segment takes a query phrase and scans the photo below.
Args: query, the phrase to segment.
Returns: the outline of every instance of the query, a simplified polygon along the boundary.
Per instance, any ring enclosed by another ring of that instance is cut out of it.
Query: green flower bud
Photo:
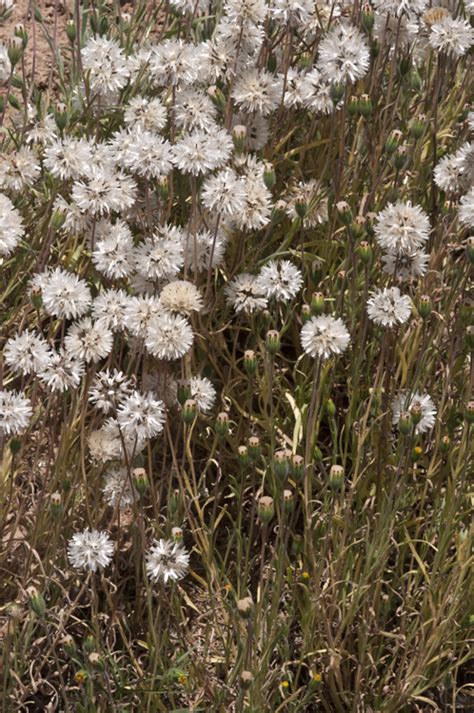
[[[330,470],[329,477],[329,486],[332,490],[337,491],[335,490],[340,490],[344,482],[344,468],[339,465],[333,465]]]
[[[292,491],[288,489],[284,489],[282,496],[283,506],[283,510],[287,513],[291,512],[294,506],[294,496]]]
[[[8,55],[12,68],[16,65],[21,58],[23,54],[24,48],[23,41],[21,37],[15,37],[15,36],[9,40],[7,44],[8,51]]]
[[[316,292],[312,294],[310,306],[311,306],[311,311],[313,315],[318,316],[323,314],[325,310],[325,300],[323,292]]]
[[[226,106],[226,101],[225,97],[223,93],[216,85],[213,85],[208,88],[207,92],[209,96],[214,103],[218,108],[222,110]]]
[[[358,240],[364,234],[365,226],[365,218],[362,216],[356,216],[356,218],[349,224],[348,229],[349,233],[354,240]]]
[[[41,309],[43,304],[42,295],[42,289],[38,286],[33,286],[30,291],[30,297],[32,304],[37,310]]]
[[[9,445],[12,456],[14,456],[20,451],[21,447],[21,442],[20,440],[16,438],[12,438],[10,441]]]
[[[421,421],[423,414],[422,408],[420,403],[416,402],[414,402],[410,409],[411,420],[412,420],[413,425],[416,425]]]
[[[315,463],[321,463],[323,459],[323,455],[321,449],[317,446],[315,446],[313,452],[313,459]]]
[[[186,401],[192,398],[192,394],[190,385],[188,380],[184,379],[180,379],[177,383],[177,398],[180,405],[183,406]]]
[[[145,494],[148,489],[149,484],[146,470],[142,467],[138,467],[133,469],[132,474],[132,479],[135,487],[138,493],[142,496]]]
[[[193,399],[187,399],[184,404],[182,410],[182,416],[184,423],[188,424],[192,424],[197,416],[198,410],[196,401]]]
[[[23,50],[25,48],[26,48],[28,41],[28,35],[25,26],[21,23],[17,23],[19,24],[15,25],[14,32],[15,37],[19,37],[22,41]]]
[[[358,97],[355,95],[351,95],[347,103],[347,108],[349,115],[353,117],[354,116],[358,113]]]
[[[247,446],[245,445],[240,445],[237,450],[239,463],[243,469],[247,468],[250,463],[250,458]]]
[[[398,70],[401,77],[405,76],[409,73],[412,66],[411,56],[407,55],[406,56],[401,58],[398,63]]]
[[[343,99],[345,91],[345,86],[340,84],[333,82],[330,87],[330,95],[335,107]]]
[[[466,330],[466,343],[469,350],[473,351],[474,349],[474,325],[469,325]]]
[[[419,446],[415,446],[412,450],[411,454],[411,458],[412,462],[416,462],[419,461],[423,453],[423,449]]]
[[[158,194],[163,204],[168,200],[169,196],[169,180],[167,176],[162,176],[158,178]]]
[[[293,554],[297,557],[300,556],[303,550],[303,546],[304,542],[303,537],[300,535],[295,535],[292,541],[291,550]]]
[[[305,217],[307,212],[308,206],[306,201],[303,197],[299,196],[297,197],[296,197],[294,205],[296,212],[298,216],[302,221]]]
[[[419,92],[423,89],[423,81],[417,69],[416,68],[411,70],[410,77],[410,85],[413,90]]]
[[[43,617],[46,611],[46,604],[42,593],[37,590],[35,586],[30,586],[26,591],[28,599],[28,604],[30,608],[39,618]]]
[[[263,177],[265,185],[268,189],[268,190],[272,190],[275,184],[276,178],[275,171],[273,165],[268,162],[264,162],[264,170]]]
[[[55,106],[54,113],[54,118],[57,126],[60,131],[64,130],[69,123],[69,114],[68,107],[64,103],[60,102]]]
[[[176,542],[178,543],[182,543],[183,539],[183,532],[182,528],[178,527],[173,527],[171,531],[172,539]]]
[[[236,149],[237,153],[242,153],[245,147],[247,132],[247,128],[243,125],[235,125],[232,131],[232,137],[235,149]]]
[[[339,201],[336,205],[336,209],[337,215],[339,219],[344,225],[348,226],[351,222],[353,217],[351,209],[349,205],[346,201]]]
[[[182,498],[181,493],[177,488],[170,493],[168,500],[168,511],[171,518],[176,514],[181,507],[183,503],[182,502]]]
[[[356,251],[360,259],[363,264],[368,265],[371,263],[373,256],[373,252],[372,248],[368,242],[364,240],[359,243],[356,249]]]
[[[472,265],[473,263],[474,265],[474,236],[472,236],[467,239],[466,244],[466,251],[468,258]]]
[[[470,299],[465,299],[461,304],[459,308],[459,316],[464,325],[471,324],[473,321],[473,303]]]
[[[62,228],[66,220],[66,216],[63,212],[59,210],[55,210],[52,214],[50,220],[50,225],[53,230],[58,231]]]
[[[372,30],[374,25],[375,17],[372,6],[368,2],[362,6],[361,19],[361,23],[365,31],[369,34]]]
[[[255,352],[252,350],[245,350],[244,355],[243,362],[244,368],[248,376],[252,376],[256,373],[257,367],[257,360]]]
[[[408,166],[409,162],[409,155],[408,150],[406,146],[398,146],[392,158],[393,165],[397,171],[400,171]]]
[[[77,647],[73,637],[69,635],[65,635],[61,640],[61,644],[65,652],[69,657],[74,658],[77,654]]]
[[[403,435],[407,435],[411,433],[413,424],[412,418],[410,412],[401,412],[398,426],[400,431]]]
[[[216,416],[215,429],[216,433],[221,439],[227,436],[229,432],[229,415],[225,412],[221,412]]]
[[[327,415],[332,418],[335,416],[336,412],[336,407],[333,400],[330,398],[328,399],[327,399],[325,407]]]
[[[249,455],[252,460],[257,460],[261,455],[261,447],[260,440],[257,436],[253,436],[248,439],[248,451]]]
[[[419,314],[422,319],[425,320],[430,316],[432,309],[432,303],[430,297],[427,295],[422,295],[419,299],[416,306]]]
[[[425,130],[426,124],[426,117],[421,114],[417,117],[415,117],[411,120],[409,129],[412,137],[417,140],[422,136]]]
[[[285,481],[289,473],[291,464],[291,460],[292,454],[288,449],[282,449],[274,453],[273,462],[273,468],[276,478],[281,481]]]
[[[274,503],[273,499],[269,496],[263,496],[259,498],[257,510],[258,510],[258,515],[261,521],[265,524],[269,522],[273,518],[274,514]]]
[[[470,401],[466,404],[465,408],[464,413],[466,421],[470,424],[474,423],[474,401]]]
[[[393,130],[390,134],[385,143],[385,151],[389,156],[393,154],[399,146],[400,140],[402,137],[402,132],[398,130]]]
[[[301,481],[304,476],[305,469],[304,462],[304,458],[300,455],[296,454],[292,456],[291,467],[291,471],[293,476],[296,481]]]
[[[301,308],[301,319],[303,323],[307,322],[311,317],[312,316],[311,309],[310,305],[306,304],[303,304]]]
[[[68,20],[66,24],[66,32],[68,39],[71,44],[74,44],[76,37],[76,25],[74,21],[75,20]]]
[[[362,117],[368,117],[372,113],[373,107],[371,97],[367,94],[362,94],[359,100],[358,105],[358,110]]]
[[[62,511],[62,498],[60,492],[56,492],[51,495],[50,500],[50,507],[51,513],[54,518],[58,518]]]
[[[96,650],[96,643],[94,638],[92,635],[88,635],[84,640],[83,644],[83,648],[84,652],[88,654],[91,653]]]
[[[278,331],[274,330],[268,330],[266,337],[266,346],[268,351],[271,356],[275,356],[280,349],[281,344],[280,341],[280,336]]]
[[[441,452],[445,454],[449,452],[451,447],[451,440],[448,435],[446,435],[441,438],[440,444],[440,448]]]

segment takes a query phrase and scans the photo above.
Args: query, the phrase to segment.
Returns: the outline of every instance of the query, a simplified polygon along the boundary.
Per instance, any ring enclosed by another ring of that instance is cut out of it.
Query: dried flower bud
[[[252,615],[254,608],[254,603],[251,597],[247,596],[237,601],[237,605],[236,603],[238,613],[244,618],[247,619]]]
[[[88,660],[91,666],[100,670],[104,670],[105,668],[103,659],[99,653],[97,652],[91,652],[88,657]]]

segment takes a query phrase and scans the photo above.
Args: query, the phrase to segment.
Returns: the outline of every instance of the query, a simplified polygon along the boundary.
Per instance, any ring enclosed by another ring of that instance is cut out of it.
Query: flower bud
[[[258,515],[264,524],[268,523],[274,516],[274,503],[273,499],[269,496],[261,496],[258,501]]]
[[[410,413],[405,411],[401,413],[398,425],[400,431],[403,435],[407,435],[411,433],[412,429],[413,422]]]
[[[12,438],[10,441],[9,445],[12,456],[15,456],[20,450],[21,446],[21,442],[20,440],[16,438]]]
[[[391,155],[395,152],[399,145],[400,141],[402,137],[402,132],[398,130],[393,130],[390,134],[385,143],[385,152],[389,155]]]
[[[216,85],[211,85],[207,91],[208,95],[214,103],[219,109],[223,109],[225,107],[226,101],[225,97],[223,93]]]
[[[304,475],[305,469],[304,463],[304,459],[300,454],[295,454],[292,456],[291,467],[291,471],[293,476],[296,481],[301,481]]]
[[[465,299],[461,304],[459,308],[459,316],[461,320],[464,324],[471,324],[473,320],[473,303],[470,299]]]
[[[245,445],[240,445],[237,450],[239,463],[242,468],[246,468],[249,464],[250,462],[250,458],[247,446]]]
[[[246,619],[250,618],[253,612],[254,608],[254,603],[251,596],[247,596],[237,601],[236,607],[239,614],[242,618]]]
[[[215,426],[215,430],[218,436],[222,438],[228,435],[229,431],[229,415],[225,412],[221,412],[216,416]]]
[[[466,244],[466,251],[468,258],[472,265],[473,263],[474,265],[474,236],[472,236],[467,239]]]
[[[62,511],[62,498],[60,492],[56,492],[51,495],[50,500],[50,508],[52,516],[56,518],[59,517]]]
[[[174,489],[170,494],[168,500],[168,511],[171,518],[177,513],[180,508],[182,504],[182,498],[181,493],[178,489]]]
[[[301,308],[301,319],[303,323],[307,322],[311,317],[312,316],[311,309],[310,305],[306,304],[303,304]]]
[[[358,112],[358,97],[355,95],[351,95],[348,100],[347,105],[347,110],[350,116],[355,116]]]
[[[294,503],[294,496],[292,491],[288,489],[284,489],[283,492],[282,498],[283,502],[283,508],[285,512],[289,512],[293,509]]]
[[[249,455],[252,460],[256,460],[260,457],[261,453],[261,449],[260,440],[257,436],[253,436],[248,439],[248,451]]]
[[[364,29],[367,33],[371,32],[373,28],[375,20],[375,17],[372,6],[368,3],[366,3],[362,6],[361,19],[361,23]]]
[[[264,183],[268,190],[272,190],[275,184],[276,178],[275,171],[273,165],[268,162],[264,162],[264,170],[263,177]]]
[[[465,409],[465,413],[464,413],[466,421],[471,425],[474,421],[474,401],[470,401],[466,404]]]
[[[344,468],[339,465],[332,465],[330,470],[329,477],[329,486],[333,491],[339,490],[344,482]]]
[[[286,205],[285,201],[281,200],[276,201],[273,207],[271,214],[271,219],[274,223],[278,222],[285,216],[286,210]]]
[[[245,670],[241,672],[240,677],[240,684],[243,690],[247,690],[251,687],[253,679],[253,676],[251,672]]]
[[[168,200],[169,194],[169,180],[167,176],[160,176],[157,181],[158,185],[158,194],[163,204]]]
[[[246,350],[244,353],[244,358],[243,360],[244,368],[248,376],[253,376],[257,369],[257,360],[255,352],[252,350]]]
[[[360,239],[364,233],[365,225],[365,217],[361,216],[356,216],[356,218],[349,224],[348,229],[349,233],[354,240]]]
[[[55,122],[57,126],[60,131],[64,130],[69,123],[69,113],[68,108],[65,103],[59,102],[55,107],[54,112],[54,116]]]
[[[415,446],[412,450],[411,457],[411,461],[415,462],[419,461],[422,455],[423,451],[421,447],[419,446]]]
[[[340,221],[345,225],[349,225],[352,220],[352,213],[351,209],[349,205],[346,201],[339,201],[336,205],[336,209],[337,215]]]
[[[247,132],[247,128],[243,125],[235,125],[232,131],[232,137],[235,149],[240,154],[244,149],[246,140]]]
[[[318,316],[323,314],[325,309],[325,300],[323,292],[314,292],[312,295],[310,304],[311,308],[312,314]]]
[[[182,417],[185,424],[192,424],[196,418],[198,410],[196,401],[193,399],[187,399],[184,404],[182,410]]]
[[[74,44],[76,37],[76,25],[74,21],[75,20],[68,20],[66,24],[66,32],[68,39],[71,44]]]
[[[28,35],[25,27],[22,23],[18,23],[14,28],[14,35],[17,37],[21,38],[22,42],[23,48],[26,48],[28,40]]]
[[[34,307],[38,310],[42,307],[43,302],[42,297],[42,291],[41,287],[37,286],[33,286],[30,291],[30,299]]]
[[[373,252],[372,248],[368,242],[364,240],[359,243],[357,247],[356,251],[360,259],[363,264],[368,265],[372,262]]]
[[[282,449],[275,452],[273,459],[273,468],[275,475],[279,480],[284,481],[288,475],[290,469],[291,459],[291,452],[287,449]]]
[[[330,397],[326,402],[325,407],[327,415],[331,418],[333,418],[336,414],[336,407],[333,400]]]
[[[367,94],[362,94],[359,99],[358,106],[358,110],[362,117],[368,117],[372,113],[373,107],[371,97]]]
[[[392,158],[392,162],[394,167],[396,171],[400,171],[408,166],[409,162],[409,155],[407,146],[403,145],[403,146],[398,146]]]
[[[418,402],[414,402],[410,409],[410,413],[411,419],[413,424],[416,425],[421,421],[423,414],[422,408],[420,403]]]
[[[312,690],[313,688],[313,690],[317,688],[321,685],[322,681],[322,675],[318,672],[311,672],[309,685]]]
[[[280,336],[278,331],[274,330],[268,330],[266,337],[266,346],[268,351],[271,356],[275,356],[280,349],[281,344],[280,341]]]
[[[43,617],[46,611],[46,604],[42,593],[37,590],[35,586],[29,586],[26,591],[28,598],[28,604],[30,608],[39,618]]]
[[[474,325],[469,325],[466,330],[466,343],[469,350],[473,351],[474,349]]]
[[[406,55],[400,58],[398,62],[398,70],[401,77],[405,76],[409,73],[412,66],[412,61],[410,55]]]
[[[417,309],[420,316],[423,320],[427,319],[430,315],[432,310],[432,303],[430,297],[427,295],[422,295],[419,299],[417,305]]]
[[[64,650],[69,657],[75,657],[77,654],[77,647],[73,637],[69,635],[65,635],[61,640],[61,644]]]
[[[409,129],[412,137],[417,140],[422,136],[425,130],[426,124],[426,115],[421,114],[417,117],[413,117],[410,123]]]
[[[190,385],[188,380],[184,379],[180,379],[177,383],[177,398],[180,405],[183,406],[187,400],[192,399],[192,394]]]
[[[344,85],[334,82],[330,85],[330,95],[335,107],[343,99],[345,91]]]
[[[16,65],[21,58],[23,54],[24,47],[22,38],[15,36],[8,40],[7,49],[8,47],[8,55],[12,68]]]
[[[183,541],[183,532],[182,528],[178,527],[173,527],[171,531],[172,538],[175,542],[180,543]]]
[[[297,196],[294,203],[295,210],[299,218],[303,220],[306,215],[308,207],[307,202],[302,196]]]
[[[142,467],[133,468],[132,475],[133,482],[138,493],[142,496],[146,493],[149,484],[146,470]]]
[[[87,671],[83,669],[79,669],[75,674],[74,676],[74,680],[77,684],[81,685],[85,683],[89,677],[88,673]]]
[[[300,556],[303,550],[304,540],[302,536],[297,534],[293,538],[292,542],[291,547],[292,554],[296,556],[296,557]]]
[[[323,459],[323,455],[321,449],[317,446],[315,446],[313,452],[313,459],[315,463],[321,463]]]
[[[446,435],[441,438],[440,444],[440,448],[441,452],[445,454],[448,453],[451,447],[451,440],[448,435]]]
[[[66,220],[66,214],[59,210],[52,211],[50,222],[50,226],[53,230],[58,231],[62,228]]]
[[[88,660],[91,666],[99,670],[105,670],[104,660],[98,652],[91,652],[88,657]]]
[[[96,650],[96,643],[94,637],[91,635],[87,635],[89,636],[86,636],[83,642],[83,646],[84,652],[89,654]]]

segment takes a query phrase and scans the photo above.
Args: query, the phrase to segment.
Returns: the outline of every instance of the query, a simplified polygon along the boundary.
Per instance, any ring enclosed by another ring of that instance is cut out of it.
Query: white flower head
[[[126,375],[116,369],[112,371],[107,369],[96,374],[92,385],[89,391],[89,401],[104,413],[107,414],[111,411],[116,410],[121,403],[132,393],[132,382]]]
[[[167,120],[167,110],[159,98],[149,98],[141,96],[137,96],[132,98],[126,107],[124,115],[125,124],[133,128],[138,126],[146,131],[153,132],[159,132],[165,127]]]
[[[81,51],[82,64],[92,91],[100,95],[107,95],[118,91],[125,87],[130,77],[130,67],[123,50],[117,42],[104,36],[90,37]]]
[[[265,70],[258,70],[254,68],[250,68],[243,71],[236,81],[232,91],[232,96],[236,104],[241,110],[249,112],[257,112],[263,116],[267,116],[277,108],[282,98],[283,83],[280,77],[276,77]]]
[[[288,301],[294,298],[301,288],[303,283],[302,273],[294,264],[287,260],[276,261],[272,260],[262,268],[257,279],[258,286],[266,297],[270,298],[274,297],[277,301]]]
[[[429,37],[429,44],[436,50],[445,52],[459,58],[468,52],[470,48],[474,43],[474,29],[467,20],[459,19],[455,19],[448,14],[446,16],[431,25],[431,29]]]
[[[5,195],[0,193],[0,257],[7,257],[14,251],[24,234],[24,228],[22,218],[19,212],[14,206],[10,199]]]
[[[370,61],[369,49],[363,36],[353,25],[339,23],[332,26],[320,42],[318,60],[316,66],[324,80],[344,84],[348,82],[354,82],[364,77],[368,72]]]
[[[125,467],[119,468],[111,468],[106,473],[104,483],[102,490],[105,499],[108,505],[114,508],[126,509],[132,505],[137,499],[137,495],[130,481],[129,473]]]
[[[193,283],[182,280],[176,280],[165,285],[162,290],[159,297],[159,301],[163,308],[169,312],[177,312],[186,316],[190,315],[194,311],[200,312],[203,307],[203,301],[199,290]]]
[[[459,208],[459,219],[462,224],[470,228],[474,228],[474,187],[473,187],[461,198]]]
[[[436,415],[437,411],[433,401],[429,395],[416,392],[410,395],[403,392],[397,396],[392,405],[393,419],[393,425],[398,424],[402,413],[409,412],[414,405],[418,405],[421,409],[421,420],[416,424],[415,431],[416,434],[424,433],[432,428],[436,421]]]
[[[153,438],[160,433],[163,429],[165,421],[165,414],[164,405],[162,401],[155,398],[151,392],[144,394],[134,391],[122,400],[117,409],[117,421],[119,426],[127,436],[132,439],[145,440]]]
[[[111,352],[113,345],[113,333],[101,322],[93,322],[91,318],[86,317],[70,326],[64,341],[66,350],[77,360],[94,363],[105,357]]]
[[[423,12],[427,4],[427,0],[372,0],[372,3],[377,11],[384,13],[390,13],[398,17],[399,17],[403,14],[411,15],[412,14],[419,14]]]
[[[169,280],[174,278],[178,274],[184,263],[181,229],[173,226],[165,226],[159,230],[136,247],[134,254],[135,268],[140,274],[147,279],[156,280]]]
[[[162,311],[150,320],[145,341],[146,347],[150,353],[160,359],[168,361],[179,359],[191,349],[194,339],[193,331],[188,321],[182,316]]]
[[[198,410],[204,413],[210,412],[215,402],[216,396],[216,391],[211,381],[206,377],[191,377],[189,380],[189,385],[191,393],[191,397],[196,403]]]
[[[86,282],[73,273],[65,271],[57,267],[53,272],[40,273],[33,279],[32,286],[41,288],[43,307],[49,315],[63,319],[75,319],[88,311],[91,303],[91,295]]]
[[[347,349],[350,342],[350,336],[344,324],[340,318],[335,318],[329,315],[320,315],[322,316],[313,317],[303,325],[301,332],[301,343],[304,350],[309,356],[326,359],[334,355],[338,355]]]
[[[74,534],[69,541],[67,549],[69,560],[74,569],[83,570],[88,570],[94,572],[104,568],[111,562],[113,554],[114,547],[109,535],[105,532],[87,529],[82,532]]]
[[[12,391],[0,390],[0,434],[8,436],[18,435],[27,428],[32,414],[32,407],[30,399],[19,393]]]
[[[26,330],[20,334],[7,340],[4,349],[4,358],[6,363],[15,371],[21,374],[26,375],[33,373],[40,373],[49,365],[52,354],[48,344],[44,338],[32,331]]]
[[[118,221],[113,225],[106,221],[100,221],[96,228],[96,240],[94,249],[92,253],[92,261],[99,272],[111,279],[125,277],[131,274],[133,270],[133,239],[129,226],[123,221]]]
[[[172,148],[172,159],[176,167],[184,174],[203,175],[223,166],[229,158],[233,149],[232,139],[226,130],[215,125],[214,129],[208,133],[208,131],[196,129],[191,133],[183,135]]]
[[[429,238],[430,225],[428,217],[421,207],[407,202],[398,201],[387,205],[377,216],[377,222],[374,228],[377,242],[384,249],[390,252],[414,252],[424,244]]]
[[[382,256],[382,267],[384,272],[400,281],[406,281],[412,278],[417,278],[423,276],[426,272],[430,256],[422,250],[416,250],[412,252],[388,252]]]
[[[52,391],[56,391],[61,393],[71,388],[78,388],[85,370],[83,361],[64,349],[61,349],[57,352],[53,352],[50,358],[48,365],[38,374],[40,381],[48,387]]]
[[[376,290],[367,302],[367,310],[369,318],[377,324],[386,327],[392,327],[398,324],[402,324],[409,320],[412,310],[412,303],[409,297],[401,294],[398,287],[392,287]]]
[[[156,582],[161,581],[166,584],[170,580],[176,581],[184,577],[189,566],[189,556],[184,547],[171,540],[159,539],[161,540],[155,540],[146,555],[146,571],[148,576],[152,582]]]
[[[258,277],[247,273],[241,273],[233,278],[224,289],[227,301],[234,309],[238,313],[242,312],[251,313],[263,310],[267,307],[267,298],[264,294],[258,282]]]

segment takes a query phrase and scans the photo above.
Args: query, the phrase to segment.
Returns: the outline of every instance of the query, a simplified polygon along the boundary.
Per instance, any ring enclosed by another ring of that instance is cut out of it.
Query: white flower
[[[171,279],[177,275],[184,263],[182,241],[182,234],[180,229],[169,226],[160,229],[136,247],[134,254],[135,268],[143,277],[153,280],[160,280]]]
[[[257,112],[263,116],[268,116],[271,112],[277,108],[282,98],[282,92],[283,86],[281,78],[277,78],[265,70],[258,70],[254,68],[248,68],[239,76],[234,85],[232,92],[232,97],[239,108],[245,111],[252,112]]]
[[[264,21],[267,11],[266,3],[262,0],[225,0],[224,7],[224,11],[228,20],[233,23],[242,25],[251,24],[257,24]]]
[[[241,273],[233,278],[224,289],[227,301],[234,309],[238,313],[242,312],[250,313],[262,310],[267,307],[267,298],[263,293],[256,276],[246,273]]]
[[[128,472],[125,467],[110,469],[106,472],[104,484],[102,490],[105,499],[108,505],[114,508],[118,507],[121,509],[125,509],[134,503],[137,499],[137,495],[132,486]]]
[[[146,572],[151,581],[156,582],[160,580],[166,584],[170,579],[176,581],[184,577],[189,566],[189,555],[184,548],[171,540],[159,539],[161,540],[154,540],[153,544],[146,554]]]
[[[149,439],[154,437],[160,433],[163,429],[165,421],[165,416],[164,405],[162,401],[155,398],[151,391],[145,394],[135,391],[122,400],[118,407],[117,412],[117,421],[119,426],[129,438],[144,439]]]
[[[474,228],[474,187],[472,187],[467,194],[462,197],[460,201],[459,210],[459,219],[462,224],[470,228]]]
[[[81,320],[73,324],[69,329],[64,341],[66,350],[76,359],[94,363],[105,357],[111,352],[113,345],[113,333],[100,322],[93,322],[90,317],[86,317]]]
[[[405,13],[406,14],[419,14],[423,12],[427,4],[427,0],[372,0],[372,3],[378,12],[390,13],[398,17]]]
[[[96,463],[105,463],[116,458],[121,457],[122,446],[119,435],[110,432],[110,429],[105,426],[92,431],[88,436],[87,443],[91,460]]]
[[[87,76],[92,92],[101,95],[105,95],[119,91],[126,85],[130,76],[130,67],[123,50],[115,40],[109,39],[104,36],[90,37],[81,51],[81,57],[83,68]]]
[[[245,207],[247,198],[245,187],[241,179],[232,169],[226,168],[215,175],[206,179],[203,185],[201,193],[202,201],[205,207],[210,211],[214,211],[232,217],[236,217],[241,214]]]
[[[421,250],[417,250],[413,252],[390,252],[382,256],[383,271],[395,278],[402,281],[422,276],[426,273],[427,267],[430,257],[428,254]]]
[[[323,315],[321,316],[313,317],[303,325],[301,332],[301,343],[304,350],[309,356],[326,359],[334,354],[338,355],[345,351],[350,342],[350,335],[341,319],[330,316]]]
[[[203,130],[195,130],[191,133],[183,136],[175,145],[172,150],[172,158],[174,163],[183,173],[195,175],[205,174],[215,169],[223,166],[230,157],[233,147],[232,139],[225,129],[221,129],[216,125],[214,130],[209,133]]]
[[[21,239],[24,235],[24,228],[21,216],[19,212],[7,196],[0,193],[0,257],[10,255],[16,247]]]
[[[83,532],[74,534],[69,541],[67,550],[70,563],[76,569],[84,569],[94,572],[105,567],[111,562],[114,548],[112,541],[107,533],[94,530],[90,530],[87,528]]]
[[[288,301],[295,297],[301,288],[303,283],[302,275],[300,270],[288,260],[272,261],[262,268],[257,279],[257,284],[261,291],[266,297],[270,298],[274,297],[279,301]]]
[[[107,369],[96,374],[92,385],[89,391],[89,401],[104,413],[108,414],[111,410],[115,410],[132,391],[132,382],[125,374],[115,369],[111,371]]]
[[[153,317],[149,323],[145,343],[149,352],[158,358],[164,360],[172,360],[179,359],[191,349],[193,343],[194,337],[192,329],[188,321],[179,315],[175,315],[165,312],[161,312]]]
[[[149,61],[150,71],[155,84],[164,86],[173,85],[188,85],[192,84],[198,80],[201,62],[200,56],[202,48],[193,44],[187,43],[180,39],[167,39],[159,44],[150,47],[150,57]]]
[[[233,122],[233,126],[244,125],[246,128],[246,146],[249,150],[254,151],[261,150],[267,144],[269,136],[269,120],[258,114],[250,114],[243,112],[234,115]]]
[[[217,109],[208,95],[197,89],[191,88],[187,88],[177,92],[175,102],[172,109],[175,119],[176,125],[181,128],[188,131],[197,130],[211,132],[216,129],[216,123]]]
[[[8,154],[4,154],[0,159],[0,187],[16,192],[19,192],[32,186],[40,175],[41,169],[39,161],[35,153],[28,146],[22,146],[18,150]]]
[[[5,436],[17,435],[24,431],[30,420],[32,413],[32,408],[30,399],[17,392],[0,390],[0,435],[7,435]]]
[[[84,366],[83,362],[62,348],[59,352],[53,353],[48,364],[43,371],[39,373],[39,379],[44,384],[52,391],[63,392],[70,388],[77,388],[79,385],[84,374]]]
[[[173,157],[171,144],[164,138],[154,133],[144,130],[138,126],[129,133],[128,141],[124,141],[122,135],[116,144],[118,151],[118,160],[121,165],[136,174],[147,179],[164,177],[168,175],[172,169],[172,161]]]
[[[367,303],[367,310],[369,318],[377,324],[383,326],[393,327],[397,324],[404,324],[409,318],[412,311],[412,303],[408,296],[401,295],[400,290],[396,287],[377,289]]]
[[[405,253],[414,252],[428,240],[430,228],[429,219],[425,212],[417,205],[412,206],[411,202],[400,202],[389,204],[378,214],[375,229],[376,239],[380,246],[390,252],[400,251]]]
[[[272,204],[272,197],[270,192],[261,179],[250,174],[241,178],[241,184],[245,191],[245,202],[242,211],[231,218],[240,229],[254,230],[258,230],[268,224],[270,220]]]
[[[322,78],[321,73],[317,68],[313,68],[301,78],[299,90],[305,107],[312,112],[319,114],[332,114],[334,110],[343,105],[342,99],[335,108],[331,94],[331,82]]]
[[[107,329],[114,331],[120,331],[125,327],[126,311],[129,298],[124,290],[109,289],[103,291],[93,300],[91,312],[93,318]]]
[[[217,267],[222,263],[226,246],[225,237],[221,234],[206,230],[192,234],[187,231],[183,238],[184,260],[187,267],[193,272],[207,271],[212,259],[212,267]]]
[[[191,393],[191,397],[196,403],[198,410],[204,413],[206,413],[212,409],[216,398],[216,391],[211,381],[206,377],[191,377],[189,380],[189,385]]]
[[[4,83],[8,80],[11,74],[11,65],[10,60],[8,55],[8,51],[4,44],[0,44],[0,82]]]
[[[114,211],[120,212],[132,206],[135,201],[137,187],[132,178],[119,171],[113,171],[110,167],[98,168],[93,164],[85,179],[75,182],[72,188],[71,196],[74,202],[82,212],[86,212],[92,215],[99,216],[107,215]]]
[[[62,180],[73,179],[79,178],[88,168],[92,160],[93,153],[91,146],[87,141],[73,137],[65,137],[55,141],[46,147],[44,155],[44,165],[53,176]]]
[[[393,424],[399,424],[401,413],[408,412],[415,405],[421,407],[422,416],[420,421],[416,424],[415,431],[416,435],[430,430],[434,426],[436,419],[436,408],[431,398],[428,394],[421,394],[415,391],[413,394],[401,393],[394,401],[392,406],[393,416]]]
[[[344,84],[348,82],[353,82],[364,77],[368,72],[370,61],[370,55],[368,47],[362,34],[353,25],[335,24],[326,34],[321,41],[319,48],[318,60],[316,66],[324,80]]]
[[[105,226],[101,227],[102,220],[96,227],[96,233],[98,237],[92,255],[92,261],[97,269],[103,274],[110,278],[120,278],[128,276],[133,270],[133,240],[131,232],[127,224],[123,221],[119,220],[113,225],[105,221]]]
[[[415,54],[417,47],[417,40],[420,29],[420,25],[418,17],[414,14],[397,16],[393,13],[379,12],[375,16],[375,21],[373,33],[381,47],[389,47],[391,53],[405,49],[413,49]]]
[[[90,234],[92,225],[92,220],[90,216],[84,214],[77,205],[73,202],[68,203],[62,196],[58,194],[55,199],[53,206],[53,212],[58,212],[63,216],[64,222],[62,226],[62,230],[70,235],[77,235]]]
[[[165,285],[160,293],[159,300],[164,309],[170,312],[178,312],[186,316],[191,314],[194,311],[201,311],[203,306],[202,298],[198,289],[193,283],[182,280],[177,280]]]
[[[33,281],[33,286],[41,288],[43,307],[48,314],[62,319],[74,319],[81,316],[89,309],[91,302],[91,297],[89,289],[85,281],[78,278],[76,274],[64,271],[60,268],[56,268],[53,272],[42,273],[36,276]]]
[[[270,12],[273,17],[282,24],[285,25],[288,23],[300,25],[303,27],[309,23],[314,9],[314,0],[271,0],[270,5]]]
[[[474,42],[474,28],[465,20],[459,19],[455,19],[448,14],[443,18],[431,25],[431,31],[429,37],[429,43],[434,49],[452,54],[456,57],[460,57],[467,53]]]
[[[320,183],[315,178],[308,181],[301,181],[297,185],[292,187],[286,199],[286,213],[293,219],[299,217],[296,208],[298,203],[302,204],[306,207],[306,212],[303,219],[303,226],[306,228],[311,228],[327,222],[328,218],[328,202]]]
[[[149,98],[140,96],[136,96],[131,99],[125,109],[124,118],[126,125],[130,126],[134,128],[138,126],[147,131],[154,132],[158,132],[166,126],[167,118],[167,113],[166,109],[159,98]]]
[[[142,338],[146,336],[149,323],[153,316],[163,311],[157,297],[151,296],[135,296],[128,299],[125,311],[125,323],[127,330],[137,337]]]
[[[22,333],[14,337],[7,340],[3,351],[5,362],[15,371],[24,375],[41,372],[48,366],[51,358],[51,351],[45,339],[36,333],[27,330]]]

